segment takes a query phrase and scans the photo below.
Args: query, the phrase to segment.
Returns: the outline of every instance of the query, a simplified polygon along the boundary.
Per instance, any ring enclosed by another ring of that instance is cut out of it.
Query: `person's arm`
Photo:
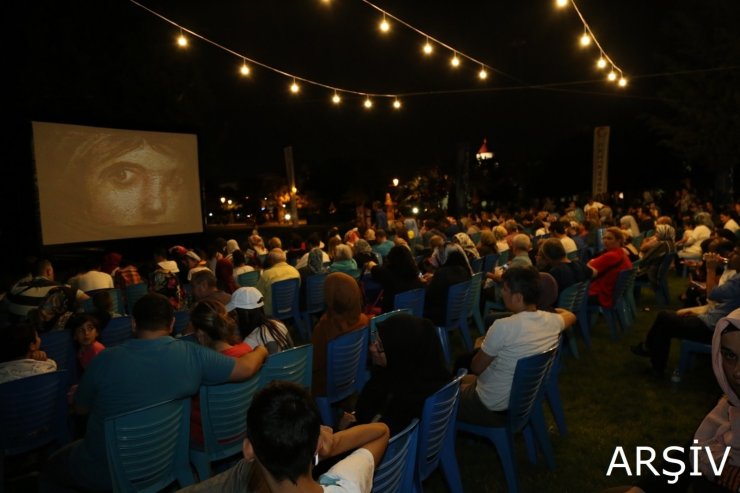
[[[479,375],[492,363],[495,357],[488,354],[481,348],[475,354],[471,362],[470,368],[472,373]]]
[[[569,327],[576,323],[577,318],[575,314],[567,310],[560,308],[555,308],[555,312],[559,314],[563,320],[564,324],[564,329]]]
[[[258,346],[252,351],[236,359],[234,367],[229,377],[229,381],[233,382],[247,380],[256,374],[260,369],[268,355],[267,349],[263,346]]]
[[[705,282],[706,288],[706,294],[708,298],[714,289],[717,285],[716,269],[719,263],[719,255],[715,253],[705,253],[704,258],[706,270],[706,278]]]
[[[371,424],[358,425],[345,430],[334,433],[330,427],[325,426],[321,426],[318,452],[320,459],[330,458],[348,451],[359,448],[363,448],[369,451],[372,455],[376,466],[380,463],[387,446],[390,435],[389,427],[383,423],[369,423]]]

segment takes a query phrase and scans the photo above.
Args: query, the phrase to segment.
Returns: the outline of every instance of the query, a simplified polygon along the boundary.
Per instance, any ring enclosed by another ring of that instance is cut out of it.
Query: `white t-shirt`
[[[262,328],[258,327],[251,332],[244,340],[244,342],[254,349],[258,346],[265,346],[269,352],[273,352],[268,344],[275,341],[271,334],[266,329],[262,330]],[[287,327],[278,320],[272,320],[276,325],[279,331],[289,339],[289,335]],[[275,352],[281,351],[287,348],[280,347],[279,346]]]
[[[733,219],[729,219],[723,226],[724,229],[727,229],[734,233],[736,233],[740,229],[740,225]]]
[[[563,236],[560,240],[565,250],[566,255],[570,253],[574,252],[578,250],[578,248],[574,240],[568,236]]]
[[[373,456],[367,449],[360,448],[336,464],[326,473],[320,476],[318,481],[325,492],[338,493],[371,493],[373,477],[375,466]]]
[[[114,286],[112,277],[108,273],[92,270],[74,277],[70,280],[70,284],[75,287],[84,292],[87,292],[95,290],[113,288]]]
[[[525,311],[502,319],[496,320],[488,330],[481,348],[487,355],[495,357],[493,361],[479,376],[477,380],[476,391],[482,403],[491,410],[500,411],[508,409],[510,392],[516,365],[519,359],[545,351],[557,344],[559,335],[564,328],[564,320],[558,313],[539,311],[533,312]]]

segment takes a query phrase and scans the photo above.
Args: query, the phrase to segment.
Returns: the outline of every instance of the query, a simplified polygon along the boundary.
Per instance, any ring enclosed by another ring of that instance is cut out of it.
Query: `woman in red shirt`
[[[614,301],[612,296],[619,272],[631,268],[632,264],[623,248],[624,236],[621,230],[615,227],[606,228],[602,238],[605,250],[602,254],[587,263],[593,272],[593,276],[589,290],[589,304],[597,304],[605,308],[612,308]]]

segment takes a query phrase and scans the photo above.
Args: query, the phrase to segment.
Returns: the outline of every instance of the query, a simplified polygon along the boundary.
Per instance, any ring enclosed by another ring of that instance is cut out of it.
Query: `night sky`
[[[453,174],[458,148],[468,146],[473,154],[485,136],[501,167],[499,171],[531,177],[520,184],[532,195],[561,195],[589,190],[593,127],[611,125],[610,189],[635,188],[633,176],[639,170],[647,187],[668,176],[676,182],[681,176],[670,170],[676,160],[658,145],[658,138],[645,123],[645,116],[664,111],[659,94],[670,60],[681,60],[680,36],[670,30],[675,13],[711,20],[717,2],[619,0],[584,0],[577,3],[603,47],[631,80],[626,91],[606,82],[594,66],[598,52],[577,47],[582,26],[573,10],[557,10],[551,0],[519,2],[488,1],[379,1],[377,5],[453,47],[500,70],[483,83],[475,78],[479,67],[465,62],[457,71],[449,68],[449,52],[438,47],[431,58],[422,57],[423,37],[393,22],[390,34],[381,35],[377,27],[381,14],[359,0],[333,0],[328,6],[318,0],[248,1],[142,1],[145,5],[185,27],[246,56],[301,77],[362,92],[407,94],[400,112],[378,99],[370,112],[362,108],[362,98],[346,95],[340,107],[331,106],[329,90],[303,85],[299,96],[289,94],[290,79],[255,66],[249,79],[238,76],[239,58],[191,37],[187,50],[174,45],[178,29],[128,1],[8,1],[3,4],[5,47],[13,47],[10,91],[6,91],[7,127],[3,173],[4,197],[14,212],[3,232],[6,241],[34,221],[30,121],[35,120],[123,128],[196,133],[199,137],[201,176],[208,192],[227,182],[249,189],[269,173],[284,174],[283,146],[293,145],[300,188],[322,195],[340,194],[357,178],[372,196],[382,190],[393,176],[409,177],[435,166]],[[707,68],[696,60],[682,62],[685,70]]]

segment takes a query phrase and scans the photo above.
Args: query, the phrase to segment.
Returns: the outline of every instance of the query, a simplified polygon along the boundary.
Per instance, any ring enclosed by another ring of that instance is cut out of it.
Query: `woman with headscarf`
[[[366,240],[362,239],[358,239],[355,243],[353,250],[354,250],[354,259],[359,269],[364,272],[367,263],[371,261],[376,262],[377,258],[373,252],[371,246]]]
[[[453,243],[448,243],[434,250],[435,261],[442,266],[436,270],[426,289],[424,315],[432,320],[436,325],[441,326],[445,325],[448,290],[450,286],[471,279],[472,271],[466,255],[460,245]]]
[[[382,311],[387,312],[393,310],[395,295],[404,291],[413,289],[422,288],[424,285],[420,278],[420,273],[418,268],[410,251],[405,246],[397,245],[390,249],[385,262],[382,266],[378,265],[373,262],[368,263],[373,280],[377,282],[381,285],[383,292]]]
[[[623,230],[628,230],[631,238],[637,237],[640,233],[639,227],[634,217],[634,216],[628,214],[621,217],[620,220],[620,228]]]
[[[313,247],[308,253],[307,264],[299,269],[298,270],[301,277],[300,290],[300,303],[301,309],[305,309],[306,299],[306,294],[307,278],[312,275],[326,273],[328,270],[324,262],[325,259],[323,250],[318,247]]]
[[[469,262],[476,259],[480,258],[480,255],[473,241],[466,233],[461,232],[457,233],[453,236],[453,241],[461,246],[464,252],[467,257]]]
[[[356,418],[359,423],[364,423],[380,421],[388,425],[393,436],[402,430],[415,418],[420,418],[425,399],[451,380],[451,375],[446,366],[442,349],[436,329],[431,321],[402,313],[378,324],[377,337],[370,347],[370,352],[374,367],[371,378],[366,384],[361,393],[356,406]]]
[[[655,228],[654,234],[649,241],[645,240],[645,247],[641,246],[640,261],[637,276],[638,278],[647,279],[656,288],[658,284],[658,271],[664,256],[676,252],[675,239],[675,230],[671,225],[665,224],[657,224]]]
[[[488,230],[484,230],[480,232],[480,236],[479,243],[475,246],[481,258],[491,254],[497,254],[497,243],[493,231]]]
[[[349,275],[339,272],[334,272],[327,276],[324,287],[325,292],[326,310],[313,330],[311,341],[313,345],[313,371],[312,386],[314,395],[326,395],[326,363],[327,345],[329,341],[343,334],[365,327],[369,324],[369,319],[366,314],[362,313],[362,295],[358,283]]]

